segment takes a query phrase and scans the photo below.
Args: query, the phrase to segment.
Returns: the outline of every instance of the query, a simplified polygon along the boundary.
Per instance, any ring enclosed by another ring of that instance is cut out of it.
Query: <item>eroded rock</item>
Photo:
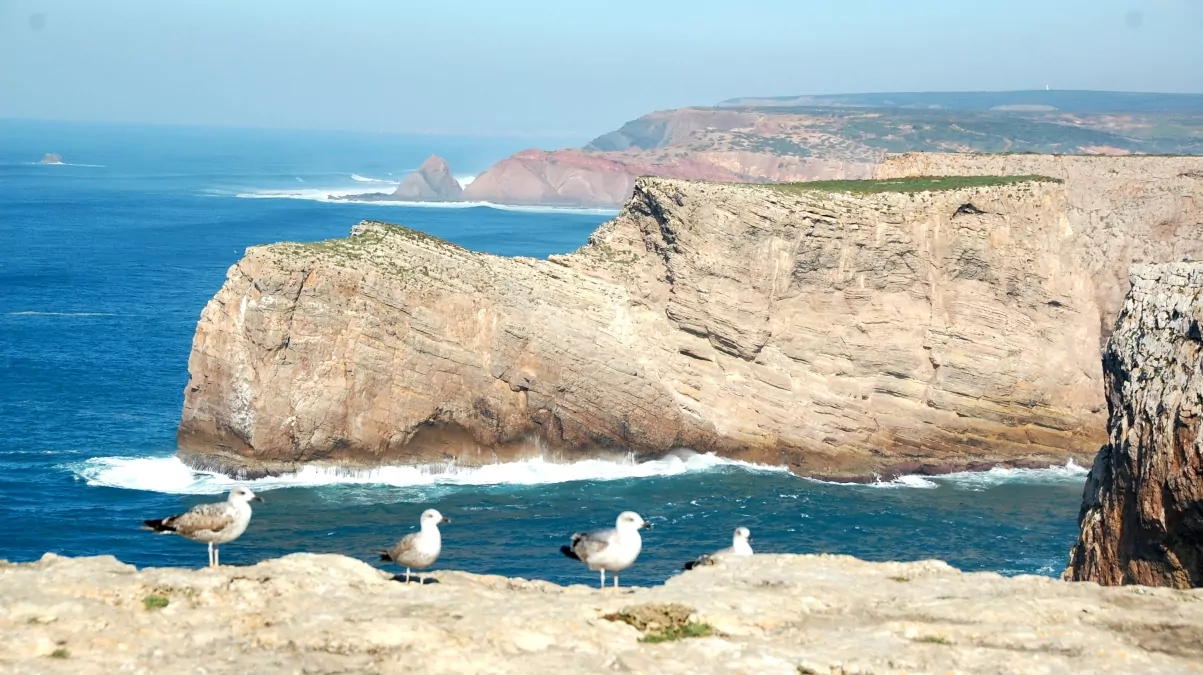
[[[250,248],[202,314],[193,347],[179,443],[186,461],[236,474],[294,470],[309,461],[347,466],[454,461],[472,464],[542,454],[553,459],[631,451],[646,458],[682,447],[789,467],[801,474],[843,478],[1009,465],[1049,465],[1075,456],[1085,463],[1104,439],[1104,404],[1097,348],[1102,315],[1090,260],[1097,244],[1070,226],[1064,185],[1042,182],[872,194],[648,179],[642,179],[630,204],[578,252],[544,261],[477,254],[406,228],[363,222],[348,239]]]
[[[1199,422],[1203,409],[1203,262],[1138,266],[1132,269],[1132,287],[1103,357],[1109,409],[1109,439],[1096,458],[1086,484],[1080,518],[1081,533],[1064,576],[1069,579],[1094,581],[1104,585],[1137,584],[1186,588],[1203,586],[1203,448],[1199,434]]]

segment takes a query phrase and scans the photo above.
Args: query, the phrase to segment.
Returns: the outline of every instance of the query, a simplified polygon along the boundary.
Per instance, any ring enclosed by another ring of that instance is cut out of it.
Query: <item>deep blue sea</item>
[[[456,176],[471,176],[505,155],[529,146],[555,147],[538,139],[379,135],[260,130],[39,123],[0,120],[0,558],[24,562],[51,551],[66,555],[112,554],[137,566],[204,566],[204,545],[140,531],[140,520],[172,514],[199,502],[220,499],[233,483],[223,477],[193,473],[172,458],[191,340],[201,309],[247,246],[282,240],[310,241],[342,236],[365,217],[401,223],[474,249],[502,255],[545,256],[577,249],[609,213],[489,208],[332,203],[327,195],[386,190],[433,152],[447,158]],[[1038,471],[996,471],[931,479],[912,477],[874,486],[834,485],[798,478],[782,471],[699,456],[686,462],[546,464],[534,461],[433,474],[401,466],[354,477],[315,472],[249,484],[266,497],[243,538],[222,548],[222,563],[243,564],[296,551],[335,552],[363,558],[414,528],[421,510],[435,506],[455,521],[444,528],[444,554],[436,567],[593,584],[597,577],[557,552],[573,531],[612,524],[619,510],[634,509],[656,525],[624,583],[659,584],[695,555],[729,545],[733,527],[750,526],[758,552],[841,552],[872,560],[941,558],[963,569],[1056,575],[1075,537],[1084,470],[1073,465]],[[37,165],[46,152],[60,153],[66,165]]]

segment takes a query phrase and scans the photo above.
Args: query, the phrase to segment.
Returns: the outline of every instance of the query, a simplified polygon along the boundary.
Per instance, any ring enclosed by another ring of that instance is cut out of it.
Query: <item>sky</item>
[[[592,137],[653,110],[714,103],[731,97],[890,91],[1061,89],[1203,92],[1203,0],[727,0],[458,0],[451,2],[417,0],[0,0],[0,117],[400,132]]]

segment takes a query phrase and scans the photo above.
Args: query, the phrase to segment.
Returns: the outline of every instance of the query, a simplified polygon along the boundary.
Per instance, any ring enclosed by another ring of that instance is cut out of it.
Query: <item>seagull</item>
[[[226,502],[200,504],[184,513],[163,518],[143,521],[144,528],[160,534],[177,534],[191,540],[209,544],[209,567],[219,567],[219,546],[237,539],[246,529],[252,516],[251,501],[264,502],[261,498],[245,487],[236,487],[229,494]]]
[[[382,561],[390,561],[406,567],[406,583],[410,581],[411,569],[423,570],[434,564],[441,552],[441,535],[438,527],[439,523],[451,523],[450,519],[445,517],[436,509],[426,509],[420,517],[420,531],[403,536],[391,549],[377,549]],[[419,584],[423,581],[419,574]]]
[[[642,543],[639,529],[646,527],[650,529],[653,525],[644,521],[638,513],[626,511],[618,515],[615,528],[574,533],[570,545],[561,547],[561,552],[567,557],[583,562],[592,570],[600,571],[601,588],[605,589],[605,574],[607,570],[614,572],[614,589],[619,587],[619,574],[633,564],[640,553]]]
[[[708,555],[703,555],[696,559],[685,564],[683,569],[688,570],[705,565],[712,565],[720,558],[730,556],[749,556],[754,554],[750,544],[752,538],[749,528],[740,526],[734,529],[732,546]]]

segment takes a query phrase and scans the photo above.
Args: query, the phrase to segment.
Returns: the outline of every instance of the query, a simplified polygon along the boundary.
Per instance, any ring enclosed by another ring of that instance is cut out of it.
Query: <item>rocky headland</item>
[[[1198,235],[1203,224],[1203,157],[1169,157],[1147,156],[1108,157],[1073,155],[938,153],[910,153],[886,157],[876,168],[874,178],[887,180],[919,176],[1042,175],[1061,179],[1065,186],[1067,224],[1087,245],[1081,249],[1082,260],[1090,273],[1100,308],[1100,332],[1104,339],[1109,335],[1129,287],[1129,268],[1134,264],[1203,259],[1203,240]]]
[[[370,222],[359,224],[348,239],[251,248],[201,315],[189,365],[191,376],[178,436],[181,457],[192,465],[245,476],[292,471],[307,463],[365,467],[393,463],[485,463],[539,454],[564,460],[613,452],[649,457],[684,448],[788,467],[799,474],[845,479],[1090,460],[1106,437],[1104,392],[1098,353],[1103,328],[1116,320],[1099,272],[1109,259],[1117,277],[1129,259],[1104,252],[1135,249],[1154,232],[1175,253],[1196,247],[1198,179],[1181,176],[1108,193],[1119,210],[1127,194],[1174,204],[1173,219],[1112,221],[1103,230],[1075,227],[1070,183],[1032,177],[935,179],[779,186],[730,185],[643,178],[627,206],[577,253],[544,261],[477,254],[405,228]]]
[[[472,200],[496,203],[618,207],[630,197],[636,178],[645,175],[682,179],[756,183],[868,178],[887,153],[912,152],[947,153],[1068,153],[1088,155],[1116,155],[1173,153],[1202,154],[1203,143],[1197,130],[1203,126],[1203,96],[1104,92],[1042,91],[860,94],[727,100],[713,107],[691,107],[651,112],[578,148],[551,151],[527,150],[497,163],[467,188]]]
[[[135,568],[108,557],[70,559],[48,554],[38,562],[0,566],[0,666],[7,672],[91,674],[116,672],[305,673],[719,673],[740,672],[788,675],[953,672],[996,673],[1034,672],[1169,673],[1197,672],[1203,659],[1203,591],[1070,584],[1035,575],[1007,578],[991,572],[964,574],[941,562],[869,563],[844,556],[757,555],[683,573],[659,587],[602,591],[582,585],[563,587],[547,582],[439,571],[431,584],[402,583],[360,561],[340,556],[300,553],[250,566],[195,570]]]
[[[1103,363],[1109,410],[1108,441],[1097,456],[1087,480],[1079,522],[1082,531],[1065,574],[1066,579],[1094,581],[1106,585],[1139,584],[1188,588],[1203,586],[1203,446],[1198,432],[1203,405],[1203,262],[1136,266],[1132,272],[1132,287],[1104,353]]]
[[[45,165],[59,165],[63,164],[63,160],[60,154],[54,153],[46,153],[38,163]]]
[[[344,201],[396,201],[439,202],[456,201],[460,199],[463,189],[459,183],[453,176],[446,161],[437,155],[430,155],[416,171],[410,173],[401,181],[392,193],[370,193],[333,197],[332,199]]]

